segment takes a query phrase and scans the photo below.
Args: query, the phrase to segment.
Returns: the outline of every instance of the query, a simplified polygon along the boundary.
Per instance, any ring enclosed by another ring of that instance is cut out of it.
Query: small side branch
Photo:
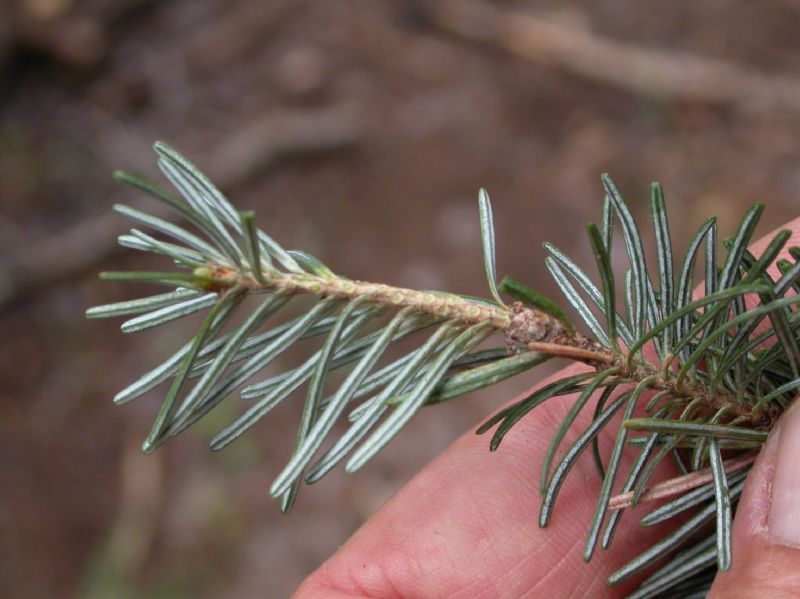
[[[237,282],[248,287],[281,290],[291,293],[300,293],[318,295],[324,297],[335,297],[348,300],[358,298],[384,306],[391,306],[399,308],[410,307],[432,316],[448,320],[457,320],[465,323],[476,324],[488,323],[492,328],[502,331],[510,327],[511,319],[508,308],[466,300],[454,294],[427,292],[336,277],[319,276],[308,274],[295,274],[267,271],[262,274],[266,283],[260,284],[254,279],[248,278]]]
[[[260,277],[240,273],[229,267],[210,264],[195,270],[195,274],[213,278],[216,285],[231,286],[236,284],[252,290],[262,289],[297,294],[306,294],[350,300],[357,298],[383,306],[399,308],[412,308],[422,313],[445,320],[455,320],[468,324],[487,324],[497,332],[505,333],[508,352],[513,354],[523,349],[553,356],[559,356],[595,365],[615,363],[619,358],[606,348],[576,332],[567,332],[562,323],[550,315],[515,301],[510,308],[486,302],[477,302],[449,293],[422,291],[349,279],[330,274],[325,276],[306,273],[287,273],[269,269],[263,271]]]

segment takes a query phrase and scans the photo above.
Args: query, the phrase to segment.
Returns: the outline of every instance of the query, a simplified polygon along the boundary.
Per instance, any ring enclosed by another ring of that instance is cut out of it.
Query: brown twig
[[[768,75],[724,61],[673,51],[650,48],[601,36],[575,24],[567,24],[519,10],[505,10],[478,0],[438,0],[428,4],[430,20],[439,28],[469,41],[488,44],[523,58],[556,67],[580,76],[640,94],[726,105],[745,111],[773,111],[800,112],[800,79],[786,75]]]
[[[647,503],[680,495],[690,490],[706,484],[713,480],[713,474],[710,468],[706,468],[659,483],[641,495],[637,504]],[[753,463],[756,455],[744,455],[725,462],[725,474],[730,474],[746,467]],[[631,507],[631,501],[633,497],[633,492],[627,492],[612,497],[609,502],[609,510],[619,510]]]
[[[334,106],[323,109],[272,113],[260,120],[250,123],[246,129],[233,135],[212,159],[214,178],[224,190],[243,184],[255,171],[262,171],[288,157],[331,152],[356,145],[362,134],[361,118],[348,106]],[[105,211],[102,215],[85,218],[63,232],[48,235],[32,240],[0,264],[0,311],[22,299],[30,300],[31,294],[61,282],[71,280],[90,270],[117,251],[116,237],[120,233],[119,216]],[[148,210],[157,216],[166,216],[156,208]]]
[[[223,144],[215,154],[215,167],[211,173],[223,188],[244,184],[249,177],[286,158],[324,154],[352,147],[357,144],[363,134],[363,119],[353,106],[344,104],[315,110],[285,110],[254,121]]]

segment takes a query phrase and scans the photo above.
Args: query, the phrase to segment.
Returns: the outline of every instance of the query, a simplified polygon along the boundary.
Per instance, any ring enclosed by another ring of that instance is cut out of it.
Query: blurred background
[[[281,517],[267,490],[291,449],[299,411],[297,403],[286,406],[219,455],[207,451],[208,439],[242,409],[236,398],[193,430],[149,457],[138,450],[160,403],[160,390],[121,408],[111,405],[114,393],[171,353],[191,333],[192,321],[124,338],[115,321],[83,321],[86,307],[133,297],[140,288],[96,281],[97,270],[143,269],[150,262],[115,248],[115,238],[131,226],[109,210],[115,201],[150,208],[148,201],[112,184],[110,173],[120,167],[160,179],[150,147],[157,138],[175,145],[209,174],[241,208],[256,209],[259,224],[286,246],[307,249],[347,277],[486,295],[477,219],[477,188],[487,186],[494,203],[499,270],[557,297],[543,265],[542,241],[550,240],[591,269],[583,225],[600,214],[600,172],[610,171],[642,224],[647,222],[649,180],[664,183],[677,249],[706,216],[719,215],[724,235],[731,234],[743,211],[756,200],[768,203],[761,234],[798,215],[800,193],[800,3],[793,0],[735,3],[710,0],[659,4],[523,1],[97,0],[0,0],[0,380],[0,595],[7,597],[285,597],[388,497],[443,448],[541,375],[535,371],[484,394],[428,409],[366,469],[353,479],[337,472],[303,493],[292,515]],[[292,366],[291,353],[276,368]]]

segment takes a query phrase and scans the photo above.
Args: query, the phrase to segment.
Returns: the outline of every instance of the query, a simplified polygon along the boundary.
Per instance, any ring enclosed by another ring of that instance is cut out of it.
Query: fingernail
[[[771,502],[768,523],[769,536],[777,543],[800,548],[800,410],[793,406],[780,419],[777,442],[778,446],[775,461],[775,469],[771,492]]]

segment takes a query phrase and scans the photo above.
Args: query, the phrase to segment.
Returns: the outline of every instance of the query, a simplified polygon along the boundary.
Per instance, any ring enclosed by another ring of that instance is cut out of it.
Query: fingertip
[[[792,407],[784,415],[771,432],[750,473],[736,513],[733,531],[733,567],[727,573],[718,573],[708,597],[713,598],[758,597],[762,599],[780,599],[800,596],[800,495],[797,491],[800,480],[800,462],[797,457],[800,446],[800,410]]]

